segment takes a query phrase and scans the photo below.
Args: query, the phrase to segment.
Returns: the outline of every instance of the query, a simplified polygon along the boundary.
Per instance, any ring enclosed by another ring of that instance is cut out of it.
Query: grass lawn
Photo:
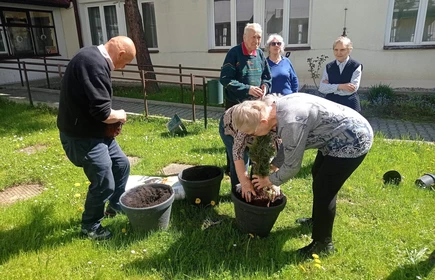
[[[229,178],[224,176],[220,193],[220,203],[213,207],[198,207],[189,205],[184,201],[174,201],[169,229],[145,235],[133,232],[126,216],[122,215],[102,221],[115,235],[110,241],[94,242],[80,237],[80,223],[87,186],[87,180],[81,169],[74,166],[66,158],[59,141],[56,125],[56,111],[45,107],[34,108],[0,99],[0,191],[21,184],[40,184],[44,189],[41,195],[10,205],[0,205],[0,279],[401,279],[435,279],[434,260],[428,257],[435,251],[435,235],[433,214],[435,210],[435,191],[417,188],[413,182],[425,173],[435,173],[435,145],[423,142],[401,141],[387,141],[378,134],[372,149],[364,161],[339,192],[334,237],[334,241],[338,252],[328,257],[321,257],[318,266],[311,260],[298,260],[295,251],[310,242],[310,229],[294,224],[296,217],[310,216],[312,199],[310,169],[316,150],[306,152],[301,170],[295,178],[281,187],[289,200],[268,238],[253,238],[238,231],[234,223],[234,207],[231,201]],[[206,131],[202,122],[186,123],[188,135],[184,137],[170,137],[165,126],[168,120],[163,118],[146,118],[130,117],[117,140],[127,155],[141,159],[131,170],[132,175],[160,175],[163,167],[171,163],[225,165],[224,146],[219,136],[217,121],[210,120]],[[399,186],[383,185],[382,174],[391,169],[398,170],[405,178]],[[222,222],[207,228],[209,220]]]

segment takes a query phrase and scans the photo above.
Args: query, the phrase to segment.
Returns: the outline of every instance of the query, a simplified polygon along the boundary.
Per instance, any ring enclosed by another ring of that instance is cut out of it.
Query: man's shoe
[[[322,255],[328,255],[334,252],[335,250],[334,246],[332,241],[327,241],[323,242],[319,241],[313,241],[308,245],[298,250],[297,251],[298,254],[303,257],[306,258],[312,257],[313,254]]]
[[[84,229],[81,230],[82,234],[88,237],[89,239],[94,240],[106,240],[111,238],[112,236],[111,232],[106,229],[102,226],[100,225],[96,230],[92,230]]]
[[[303,226],[307,226],[312,227],[313,223],[313,219],[311,218],[299,218],[294,221],[298,224],[302,225]]]
[[[109,218],[113,218],[114,217],[118,214],[122,214],[124,212],[120,209],[116,209],[109,204],[106,208],[105,212],[104,213],[105,217]]]

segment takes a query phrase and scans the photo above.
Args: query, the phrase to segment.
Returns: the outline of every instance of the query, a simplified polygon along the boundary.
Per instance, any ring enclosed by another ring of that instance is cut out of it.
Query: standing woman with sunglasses
[[[284,52],[284,44],[283,39],[280,35],[276,34],[271,34],[268,39],[266,45],[266,49],[269,54],[267,59],[269,66],[271,70],[272,80],[272,86],[270,92],[282,94],[283,95],[287,95],[298,91],[298,79],[296,73],[290,60],[282,55]]]

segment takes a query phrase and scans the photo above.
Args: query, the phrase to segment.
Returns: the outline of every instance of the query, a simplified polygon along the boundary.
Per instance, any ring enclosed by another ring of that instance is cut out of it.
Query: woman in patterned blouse
[[[278,136],[282,141],[284,156],[282,162],[276,162],[279,170],[266,177],[254,176],[253,183],[256,189],[272,185],[280,185],[296,175],[300,168],[305,150],[315,148],[318,152],[312,167],[312,175],[313,179],[312,236],[313,242],[297,251],[305,257],[314,254],[333,252],[332,233],[336,209],[336,195],[344,183],[361,163],[372,146],[373,138],[373,131],[368,121],[356,111],[347,107],[316,96],[300,93],[295,93],[272,102],[262,101],[246,101],[235,106],[233,110],[233,127],[246,134],[259,136],[269,133],[272,129],[276,129]]]
[[[233,107],[232,107],[225,111],[224,115],[221,117],[219,129],[220,135],[226,147],[226,151],[229,156],[230,175],[232,190],[234,193],[239,182],[241,186],[241,194],[248,202],[251,201],[251,195],[255,194],[253,185],[247,171],[249,164],[249,160],[247,148],[253,143],[254,136],[241,132],[234,128],[232,121]],[[274,130],[270,131],[273,143],[276,149],[280,146],[281,141],[277,136],[275,131]],[[276,168],[276,163],[282,155],[282,151],[280,150],[276,158],[273,159],[271,163],[272,169]],[[267,95],[264,100],[275,100],[278,96]]]

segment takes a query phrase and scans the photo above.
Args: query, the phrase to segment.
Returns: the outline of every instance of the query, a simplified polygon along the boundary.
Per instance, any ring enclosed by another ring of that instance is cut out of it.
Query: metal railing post
[[[45,72],[46,76],[47,84],[48,89],[50,89],[50,83],[49,79],[48,70],[47,63],[45,55],[43,58],[44,62]]]
[[[196,121],[195,106],[195,89],[194,85],[195,87],[194,80],[194,76],[191,72],[190,76],[191,82],[192,98],[192,119],[194,123]]]
[[[182,81],[183,83],[182,72],[182,66],[183,65],[179,64],[179,74],[180,74],[179,78],[181,85],[180,83],[181,95],[181,103],[183,103],[184,99],[184,95],[183,86]]]
[[[206,80],[205,76],[204,78],[203,76],[203,83],[204,101],[204,128],[207,129],[207,108],[208,102],[207,97]]]
[[[146,86],[145,75],[145,71],[143,70],[141,70],[141,80],[143,88],[144,104],[145,113],[145,117],[148,117],[149,113],[148,108],[147,97]]]
[[[19,70],[20,78],[22,87],[23,85],[24,87],[24,83],[22,73],[20,60],[21,59],[17,58],[17,62]]]
[[[25,78],[28,94],[28,96],[30,103],[31,106],[34,106],[32,97],[30,89],[30,86],[27,73],[26,65],[24,61],[21,63],[23,63],[23,67]]]
[[[58,64],[58,71],[60,79],[64,78],[63,77],[61,68],[63,66],[59,64]]]

